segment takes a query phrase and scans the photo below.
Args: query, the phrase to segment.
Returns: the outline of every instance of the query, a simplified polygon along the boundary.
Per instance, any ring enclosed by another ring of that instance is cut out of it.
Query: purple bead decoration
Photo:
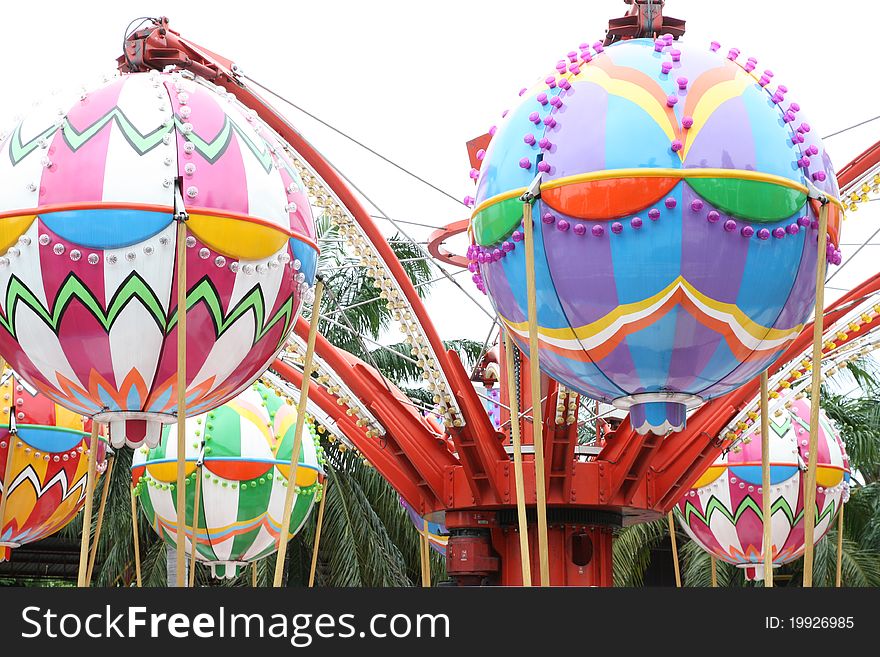
[[[712,223],[719,221],[721,217],[719,212],[715,210],[711,210],[707,215],[707,220]]]
[[[614,222],[611,226],[611,231],[615,234],[620,234],[623,230],[623,225],[619,222]],[[632,220],[635,221],[635,219]]]
[[[570,51],[567,55],[567,56],[572,63],[577,61],[577,57],[578,55],[576,51]]]
[[[635,217],[631,219],[630,224],[633,229],[637,230],[641,228],[643,224],[643,220],[639,217]]]
[[[493,126],[495,125],[491,126],[488,132],[488,133],[490,136],[494,136],[495,135],[497,130],[497,126]]]
[[[786,233],[786,232],[785,228],[781,227],[776,227],[772,232],[773,236],[777,239],[781,239],[785,237]]]
[[[527,158],[524,157],[519,160],[519,166],[523,169],[527,169],[525,170],[531,169],[531,161]]]
[[[812,174],[812,178],[814,181],[823,182],[825,181],[827,177],[825,173],[821,171]]]
[[[675,106],[678,102],[678,97],[673,95],[671,95],[667,97],[667,106],[671,108]]]
[[[548,224],[552,224],[555,220],[555,216],[551,213],[548,212],[543,214],[542,219],[543,223]]]
[[[528,134],[524,135],[523,140],[526,144],[530,145],[534,145],[536,143],[536,139],[535,136],[531,133],[526,133]]]
[[[792,223],[787,227],[787,231],[789,234],[794,235],[798,234],[800,230],[800,227],[798,223]]]
[[[755,232],[753,227],[748,225],[747,225],[743,227],[741,231],[741,235],[746,238],[750,238],[754,233]]]
[[[688,83],[688,78],[684,77],[679,77],[676,81],[680,90],[686,90]]]
[[[725,231],[729,232],[733,232],[737,227],[736,221],[735,221],[731,219],[727,219],[729,220],[725,221],[724,226]]]
[[[583,224],[578,223],[574,226],[573,230],[578,236],[582,236],[586,234],[586,226]]]
[[[571,89],[571,84],[568,79],[562,79],[560,83],[560,87],[564,90],[566,90],[566,91]]]
[[[553,96],[549,101],[550,105],[557,108],[561,107],[563,103],[561,99],[557,96]]]
[[[499,249],[494,249],[491,258],[493,262],[496,262],[506,255]]]
[[[479,176],[479,170],[475,168],[472,168],[469,173],[469,177],[474,180],[475,180],[480,177]]]
[[[720,43],[716,41],[712,41],[710,45],[710,49],[712,52],[716,52],[720,49],[721,45]]]
[[[556,228],[561,231],[564,232],[568,230],[570,226],[569,222],[565,219],[561,219],[556,222]]]
[[[663,62],[661,65],[661,71],[664,75],[669,73],[672,69],[672,63],[670,62]]]
[[[547,94],[542,92],[536,96],[536,99],[542,106],[547,104],[548,103],[548,99]]]
[[[543,123],[549,128],[551,128],[555,127],[557,123],[554,117],[550,116],[548,116],[543,119]]]
[[[797,128],[797,132],[804,133],[809,133],[811,129],[810,125],[808,123],[804,122]]]
[[[514,242],[518,242],[522,241],[523,237],[523,233],[518,230],[516,230],[512,233],[511,237],[513,241]]]
[[[537,167],[538,171],[545,173],[546,173],[550,172],[551,168],[551,166],[546,161],[542,161],[538,163]]]
[[[463,202],[466,207],[473,207],[475,202],[475,200],[471,195],[470,197],[469,195],[464,197]]]
[[[665,42],[659,39],[658,39],[654,41],[654,51],[658,53],[662,53],[663,49],[665,48],[666,44]]]
[[[532,122],[536,124],[540,121],[540,116],[537,112],[533,112],[529,115],[528,119]]]
[[[478,265],[476,263],[472,262],[468,264],[468,271],[472,273],[476,273],[478,269]]]
[[[693,125],[694,121],[692,117],[690,116],[685,116],[682,120],[682,127],[685,129],[690,129]]]
[[[661,214],[659,209],[655,208],[652,208],[648,213],[648,217],[653,221],[657,221],[660,217]]]
[[[669,198],[665,199],[665,204],[666,208],[670,209],[674,209],[676,207],[677,203],[676,199],[672,197],[667,197]]]
[[[549,139],[548,140],[545,136],[538,141],[538,143],[539,147],[543,150],[547,150],[551,148],[552,144]]]
[[[508,241],[504,241],[501,246],[502,251],[508,253],[514,250],[516,246],[512,243]]]
[[[476,158],[481,161],[485,158],[486,152],[484,149],[479,149],[476,154]]]
[[[548,76],[545,80],[545,84],[547,84],[549,88],[553,89],[554,88],[556,87],[556,81],[555,76]]]
[[[806,228],[810,227],[811,221],[811,219],[807,216],[801,216],[797,221],[798,225],[802,227]]]
[[[678,152],[682,150],[683,146],[682,142],[680,140],[676,139],[671,144],[671,150],[674,152]]]
[[[602,42],[598,41],[593,44],[593,48],[596,53],[601,53],[604,51],[604,47]]]
[[[677,49],[673,49],[669,51],[673,62],[680,62],[681,58],[681,51]]]
[[[693,199],[690,205],[692,212],[698,212],[704,208],[704,202],[700,199]]]
[[[819,151],[818,147],[814,144],[808,147],[806,151],[808,155],[813,156],[818,155]]]
[[[757,233],[758,238],[762,240],[768,240],[771,234],[769,230],[765,228],[761,228]]]
[[[592,227],[591,232],[594,237],[602,237],[605,233],[605,228],[601,225],[597,224]]]

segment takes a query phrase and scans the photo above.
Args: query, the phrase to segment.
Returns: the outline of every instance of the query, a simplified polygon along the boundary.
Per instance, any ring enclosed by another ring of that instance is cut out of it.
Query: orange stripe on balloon
[[[685,101],[684,107],[683,116],[692,116],[695,109],[704,94],[710,89],[722,82],[733,80],[737,74],[737,69],[732,67],[727,67],[723,65],[706,71],[695,80],[689,84],[688,91]]]
[[[681,128],[673,109],[667,106],[667,95],[653,78],[639,70],[614,64],[610,57],[599,57],[594,59],[592,65],[596,66],[608,74],[611,78],[631,83],[640,87],[654,98],[665,113],[670,127],[677,138],[681,139]]]
[[[630,179],[624,178],[579,182],[542,191],[542,200],[554,210],[572,216],[585,219],[608,220],[627,216],[644,209],[661,199],[673,189],[680,179],[671,177]]]

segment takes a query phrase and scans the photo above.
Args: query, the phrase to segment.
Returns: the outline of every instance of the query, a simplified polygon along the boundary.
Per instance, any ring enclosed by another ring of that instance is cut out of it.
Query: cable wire
[[[465,203],[453,195],[393,161],[389,158],[325,121],[286,98],[280,95],[249,76],[242,74],[241,76],[288,105],[336,133],[413,178],[417,180],[461,205]]]

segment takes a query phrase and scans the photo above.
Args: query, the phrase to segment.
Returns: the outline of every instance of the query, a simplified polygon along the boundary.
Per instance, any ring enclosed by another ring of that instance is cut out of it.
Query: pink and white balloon
[[[717,459],[678,503],[675,512],[686,533],[704,549],[718,559],[745,569],[747,579],[763,579],[763,497],[760,423],[756,423],[755,428],[745,435],[742,444]],[[810,402],[800,398],[770,412],[770,455],[772,550],[774,567],[800,558],[804,550],[804,500],[805,464],[808,458]],[[817,473],[815,542],[819,541],[827,532],[841,506],[849,497],[850,466],[844,445],[832,421],[820,410]]]
[[[284,343],[315,274],[317,254],[313,216],[292,148],[233,95],[200,78],[177,72],[160,72],[126,74],[70,99],[35,108],[0,144],[0,352],[23,378],[56,403],[110,424],[112,445],[157,445],[162,424],[175,422],[177,387],[176,220],[186,214],[187,323],[186,412],[202,414],[232,399],[266,369]]]

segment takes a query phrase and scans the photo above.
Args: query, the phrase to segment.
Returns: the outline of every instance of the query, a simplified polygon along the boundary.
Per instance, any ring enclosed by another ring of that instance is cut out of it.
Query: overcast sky
[[[237,62],[247,74],[460,199],[473,190],[464,142],[487,131],[522,87],[553,71],[556,61],[582,42],[602,40],[608,19],[625,13],[623,0],[532,2],[516,0],[447,0],[435,3],[412,1],[222,1],[78,2],[15,2],[4,6],[5,27],[2,43],[5,80],[0,126],[9,127],[14,117],[55,88],[69,88],[114,68],[128,21],[139,16],[169,15],[172,27],[190,39]],[[878,98],[876,20],[870,5],[856,0],[740,1],[668,0],[665,14],[687,20],[687,40],[700,44],[718,40],[724,49],[736,47],[776,73],[776,80],[789,87],[788,99],[798,101],[812,126],[823,136],[880,114]],[[464,206],[393,169],[295,110],[278,103],[298,129],[389,216],[438,226],[467,217]],[[490,326],[490,319],[449,283],[437,284],[426,304],[443,338],[468,337],[483,341]],[[828,140],[826,145],[838,168],[880,138],[880,120]],[[843,228],[844,260],[879,227],[877,202],[852,215]],[[880,247],[868,246],[829,285],[848,289],[877,270]],[[423,241],[431,230],[406,226],[410,236]],[[479,296],[466,273],[455,276],[474,297]],[[378,220],[386,235],[395,232],[388,222]],[[828,289],[831,300],[842,292]]]

